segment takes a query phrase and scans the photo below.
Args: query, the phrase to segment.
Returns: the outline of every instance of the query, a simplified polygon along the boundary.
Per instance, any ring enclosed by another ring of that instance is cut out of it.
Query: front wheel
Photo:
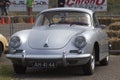
[[[27,67],[22,65],[14,64],[13,65],[13,66],[15,73],[20,74],[24,74],[26,71]]]
[[[93,51],[93,54],[92,54],[90,59],[88,63],[83,66],[83,70],[85,75],[92,75],[94,73],[95,65],[95,55],[94,57],[95,51]]]

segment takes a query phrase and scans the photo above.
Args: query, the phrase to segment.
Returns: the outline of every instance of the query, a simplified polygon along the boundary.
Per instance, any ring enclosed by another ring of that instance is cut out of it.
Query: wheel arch
[[[4,50],[4,46],[2,42],[0,40],[0,43],[2,47],[2,52],[0,52],[0,56],[2,54]]]
[[[100,51],[99,47],[99,43],[97,41],[94,43],[95,55],[95,60],[98,61],[99,61],[99,51]]]

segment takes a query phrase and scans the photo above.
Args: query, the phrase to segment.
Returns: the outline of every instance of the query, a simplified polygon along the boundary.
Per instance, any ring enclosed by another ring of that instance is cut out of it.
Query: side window
[[[96,17],[94,12],[93,17],[93,24],[95,27],[99,27],[99,23],[97,18]]]

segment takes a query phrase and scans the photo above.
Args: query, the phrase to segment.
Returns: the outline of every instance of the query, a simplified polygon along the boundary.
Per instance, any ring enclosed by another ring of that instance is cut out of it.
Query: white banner
[[[26,11],[26,0],[10,0],[11,4],[9,8],[9,11]],[[35,3],[33,7],[33,11],[41,11],[45,9],[48,9],[49,0],[35,0],[35,2],[33,3]]]
[[[65,6],[68,7],[75,7],[86,8],[90,9],[94,11],[107,11],[107,0],[66,0]]]

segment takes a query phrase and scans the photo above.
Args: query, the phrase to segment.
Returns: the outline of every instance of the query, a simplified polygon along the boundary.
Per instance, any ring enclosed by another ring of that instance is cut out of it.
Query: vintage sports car
[[[107,65],[109,60],[108,45],[108,39],[107,35],[104,31],[102,26],[100,26],[94,12],[90,10],[81,8],[55,8],[51,9],[48,9],[41,12],[40,13],[37,17],[36,23],[32,29],[20,31],[12,35],[10,41],[9,45],[10,51],[8,55],[7,53],[7,57],[13,62],[14,72],[21,74],[26,72],[27,67],[51,68],[52,68],[73,66],[72,67],[78,66],[78,67],[82,66],[83,68],[84,73],[89,75],[93,74],[96,62],[100,62],[100,64],[105,65]]]
[[[0,35],[0,58],[3,53],[7,54],[8,52],[8,42],[6,38],[1,34]]]

